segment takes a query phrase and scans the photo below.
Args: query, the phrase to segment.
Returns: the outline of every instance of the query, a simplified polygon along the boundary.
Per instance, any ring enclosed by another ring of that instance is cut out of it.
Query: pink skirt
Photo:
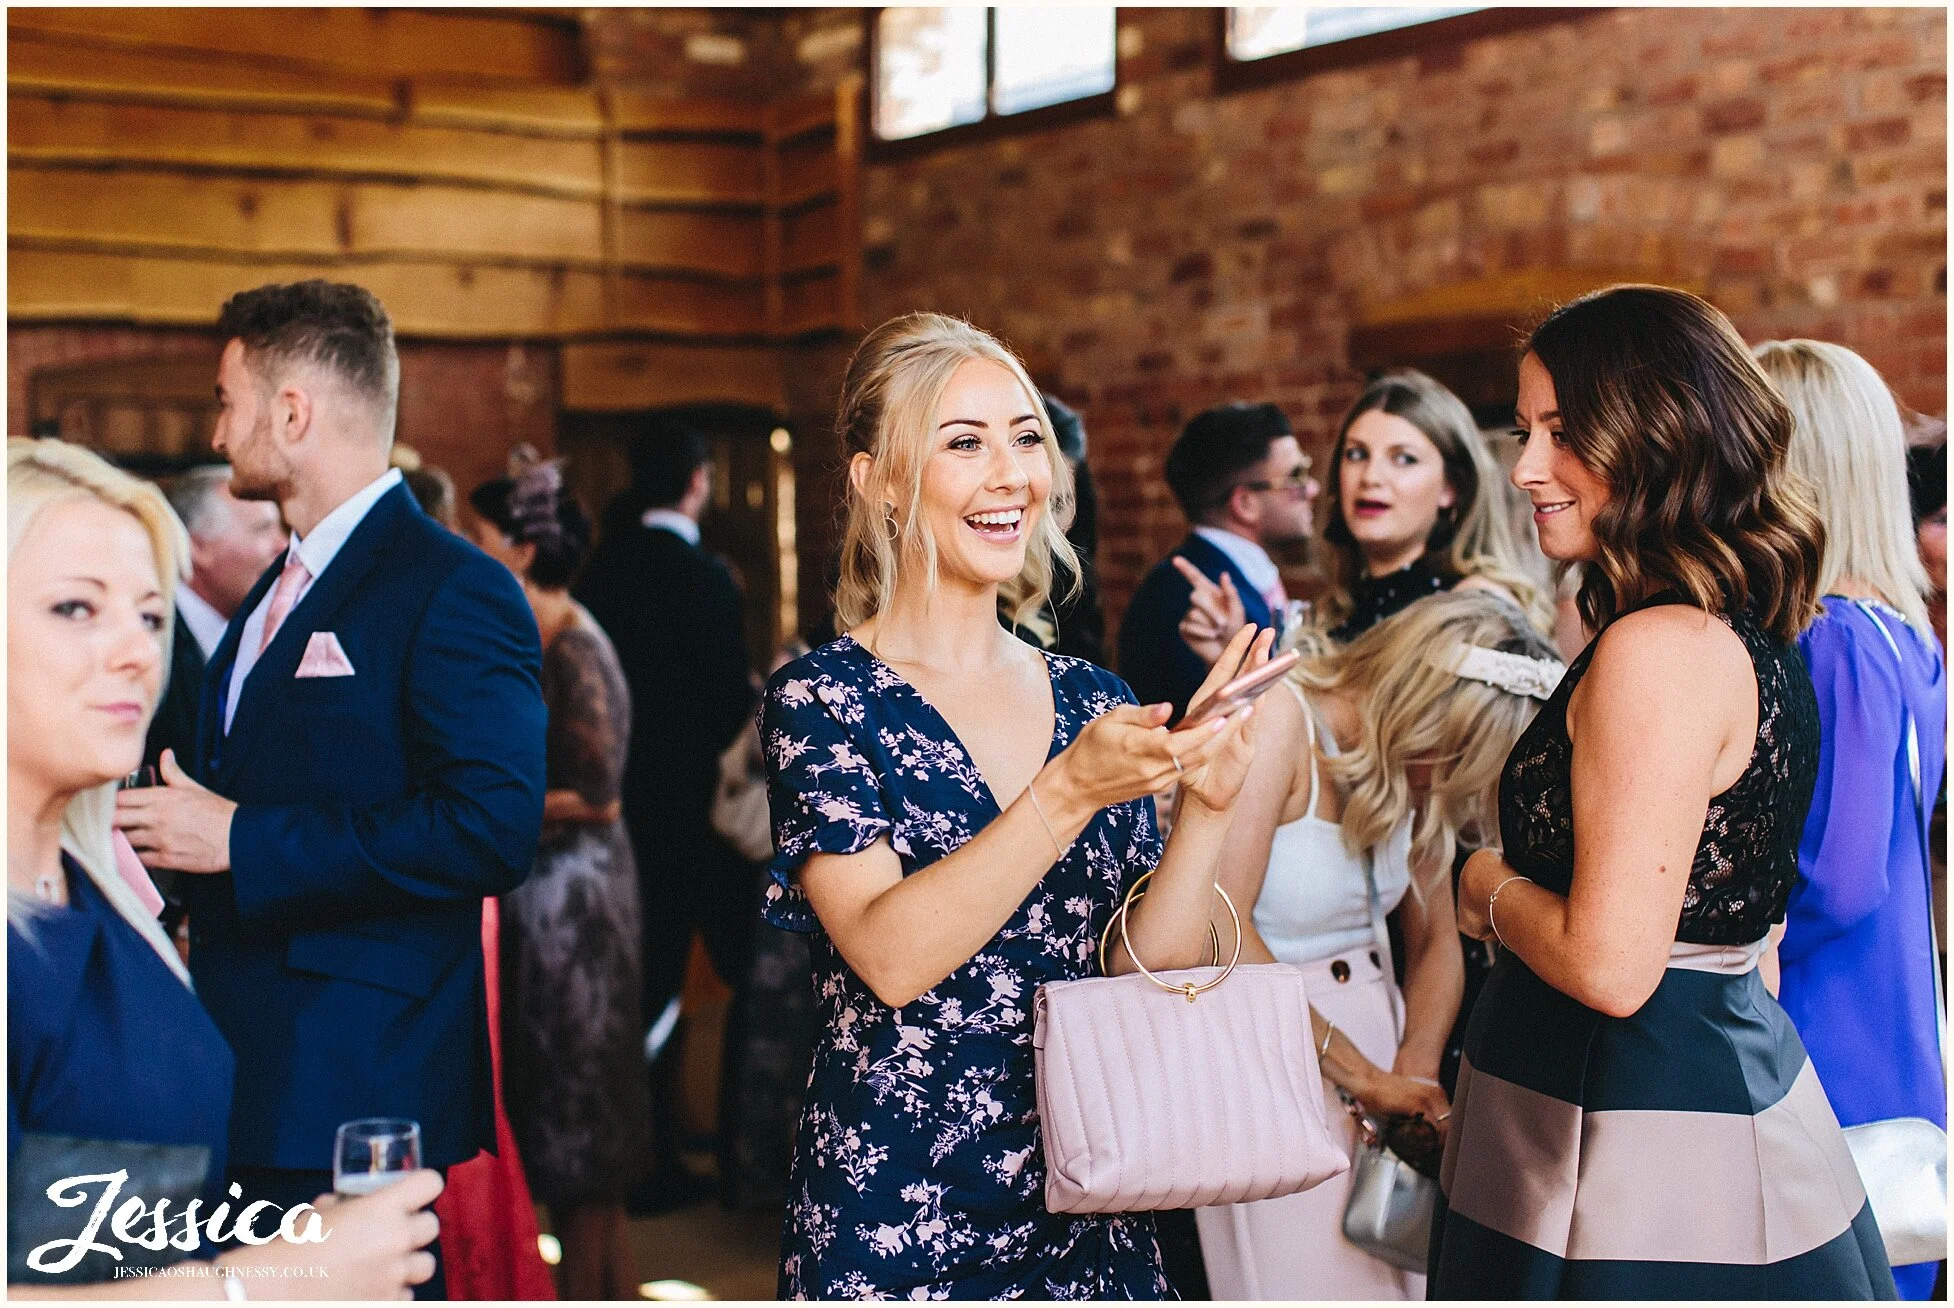
[[[1212,1297],[1217,1300],[1404,1300],[1425,1298],[1425,1277],[1404,1272],[1354,1247],[1341,1232],[1352,1179],[1347,1171],[1307,1191],[1271,1200],[1196,1209],[1196,1219]],[[1371,1062],[1388,1070],[1395,1062],[1397,1017],[1403,1006],[1395,981],[1366,948],[1302,966],[1311,1003]],[[1356,1127],[1326,1075],[1323,1082],[1327,1123],[1334,1139],[1353,1158],[1357,1148]]]

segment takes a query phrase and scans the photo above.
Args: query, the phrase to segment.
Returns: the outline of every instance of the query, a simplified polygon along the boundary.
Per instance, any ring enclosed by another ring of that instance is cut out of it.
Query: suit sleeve
[[[300,928],[507,893],[521,883],[532,864],[541,826],[545,777],[546,713],[540,690],[540,644],[534,620],[511,575],[487,558],[469,558],[439,587],[423,614],[409,657],[401,702],[411,778],[408,793],[376,804],[246,804],[236,810],[231,831],[231,860],[237,907],[243,922]]]
[[[1787,908],[1787,930],[1779,949],[1785,961],[1795,961],[1849,930],[1885,903],[1891,888],[1890,862],[1896,814],[1907,797],[1895,785],[1904,729],[1903,693],[1891,652],[1874,636],[1852,631],[1848,619],[1826,615],[1813,624],[1801,642],[1818,701],[1822,725],[1818,776],[1799,851],[1800,877]]]
[[[710,684],[703,688],[700,704],[701,750],[717,760],[752,720],[758,697],[753,684],[750,655],[745,636],[743,600],[738,588],[723,566],[712,561],[705,586],[708,600],[705,610],[707,617],[695,630],[694,666]]]

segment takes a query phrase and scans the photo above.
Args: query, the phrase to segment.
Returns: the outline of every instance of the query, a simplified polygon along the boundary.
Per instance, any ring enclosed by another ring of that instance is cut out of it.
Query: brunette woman
[[[1504,946],[1469,1025],[1435,1218],[1431,1282],[1433,1298],[1869,1298],[1895,1295],[1880,1235],[1830,1104],[1793,1025],[1767,989],[1757,967],[1798,877],[1798,847],[1818,768],[1820,715],[1794,640],[1816,613],[1824,533],[1809,487],[1786,467],[1792,416],[1726,318],[1698,297],[1665,288],[1622,285],[1561,307],[1534,331],[1521,363],[1515,482],[1531,496],[1544,553],[1582,566],[1581,612],[1596,636],[1512,752],[1500,781],[1501,850],[1475,852],[1460,881],[1460,929]]]

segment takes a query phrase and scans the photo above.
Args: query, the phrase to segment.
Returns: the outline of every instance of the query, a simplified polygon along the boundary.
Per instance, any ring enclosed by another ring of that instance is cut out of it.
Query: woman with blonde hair
[[[990,336],[955,318],[918,313],[887,322],[864,339],[845,375],[837,430],[848,459],[847,515],[835,605],[843,636],[782,668],[770,681],[761,715],[775,837],[768,919],[810,935],[822,1023],[796,1141],[779,1281],[782,1297],[1155,1298],[1169,1294],[1149,1216],[1047,1212],[1031,1043],[1033,995],[1038,985],[1132,967],[1123,949],[1096,958],[1100,934],[1135,877],[1158,870],[1131,916],[1132,947],[1151,968],[1203,963],[1216,861],[1253,748],[1242,728],[1249,710],[1169,733],[1167,705],[1136,706],[1124,682],[1088,663],[1031,648],[998,623],[1037,610],[1068,547],[1059,524],[1070,481],[1042,401],[1016,358]],[[1150,795],[1179,779],[1182,815],[1163,851]],[[1261,666],[1269,640],[1240,633],[1229,660]]]
[[[111,823],[118,782],[141,761],[145,729],[159,697],[172,633],[171,590],[186,566],[188,539],[160,492],[72,445],[16,439],[8,444],[9,1132],[9,1295],[19,1298],[395,1298],[432,1275],[436,1219],[422,1211],[442,1189],[438,1174],[421,1171],[366,1199],[315,1201],[324,1235],[300,1245],[279,1237],[222,1254],[206,1276],[128,1276],[134,1266],[162,1266],[228,1236],[249,1199],[222,1191],[233,1071],[232,1053],[194,994],[176,950],[115,863]],[[153,1211],[168,1200],[170,1245],[151,1246],[151,1219],[137,1222],[141,1243],[101,1230],[120,1255],[80,1249],[81,1211],[48,1197],[49,1184],[73,1175],[99,1183],[126,1172],[117,1205],[138,1197]],[[257,1236],[279,1225],[254,1213]],[[202,1218],[189,1218],[183,1205],[202,1199]]]
[[[1817,784],[1799,848],[1799,873],[1779,946],[1781,1003],[1796,1025],[1839,1120],[1846,1126],[1906,1115],[1946,1124],[1946,1087],[1936,1022],[1934,927],[1923,819],[1939,789],[1945,754],[1946,680],[1924,599],[1927,580],[1911,529],[1904,429],[1897,403],[1876,369],[1839,344],[1792,339],[1761,344],[1754,353],[1790,408],[1793,420],[1787,463],[1813,486],[1827,531],[1817,579],[1823,609],[1797,642],[1817,696],[1821,730]],[[1926,1262],[1893,1269],[1902,1298],[1931,1298],[1937,1265]]]
[[[1460,1002],[1462,979],[1449,876],[1457,840],[1491,830],[1494,786],[1505,755],[1556,683],[1561,669],[1551,646],[1516,606],[1499,594],[1467,591],[1424,598],[1356,639],[1306,659],[1263,707],[1262,740],[1222,854],[1222,884],[1239,905],[1252,905],[1243,958],[1297,964],[1306,972],[1326,1094],[1339,1094],[1375,1121],[1416,1124],[1395,1134],[1401,1142],[1423,1134],[1432,1168],[1449,1107],[1437,1079],[1445,1042]],[[1196,1211],[1210,1286],[1217,1299],[1400,1299],[1422,1297],[1422,1277],[1404,1272],[1349,1243],[1341,1228],[1353,1178],[1347,1174],[1288,1197]],[[1406,952],[1404,989],[1399,991],[1382,926],[1384,913],[1400,912]],[[1345,1150],[1357,1146],[1355,1121],[1341,1117]]]
[[[1519,365],[1514,482],[1529,493],[1544,554],[1581,567],[1580,614],[1596,635],[1514,748],[1499,778],[1500,845],[1470,857],[1457,888],[1460,930],[1502,948],[1469,1023],[1434,1220],[1430,1287],[1434,1298],[1876,1298],[1895,1294],[1878,1228],[1823,1086],[1758,968],[1798,876],[1798,849],[1820,757],[1818,704],[1793,642],[1816,614],[1826,530],[1806,481],[1788,465],[1793,417],[1726,317],[1696,295],[1631,284],[1594,292],[1559,308],[1534,330]]]

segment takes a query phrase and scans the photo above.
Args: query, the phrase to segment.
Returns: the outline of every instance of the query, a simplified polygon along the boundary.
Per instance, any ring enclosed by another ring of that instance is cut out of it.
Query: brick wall
[[[1360,382],[1348,365],[1348,333],[1371,305],[1522,269],[1607,269],[1702,286],[1751,339],[1798,334],[1840,341],[1866,354],[1916,408],[1945,412],[1946,14],[1932,9],[1621,9],[1477,40],[1445,52],[1315,75],[1260,89],[1215,95],[1213,10],[1124,9],[1119,116],[869,167],[865,180],[863,310],[867,322],[921,307],[960,313],[1008,338],[1042,381],[1084,409],[1103,498],[1102,565],[1114,621],[1139,577],[1185,530],[1160,478],[1160,463],[1182,420],[1205,405],[1236,397],[1277,400],[1318,448]],[[800,13],[801,37],[861,22],[855,13],[827,10]],[[801,74],[817,84],[832,71],[803,58]]]
[[[518,344],[457,344],[409,340],[400,344],[402,378],[397,438],[417,448],[428,462],[447,468],[463,496],[478,483],[503,474],[508,450],[518,441],[528,441],[547,453],[555,448],[558,367],[556,347]],[[221,344],[212,332],[177,329],[95,326],[29,326],[8,329],[8,433],[16,435],[28,433],[28,380],[38,368],[128,359],[207,359],[214,379]]]

